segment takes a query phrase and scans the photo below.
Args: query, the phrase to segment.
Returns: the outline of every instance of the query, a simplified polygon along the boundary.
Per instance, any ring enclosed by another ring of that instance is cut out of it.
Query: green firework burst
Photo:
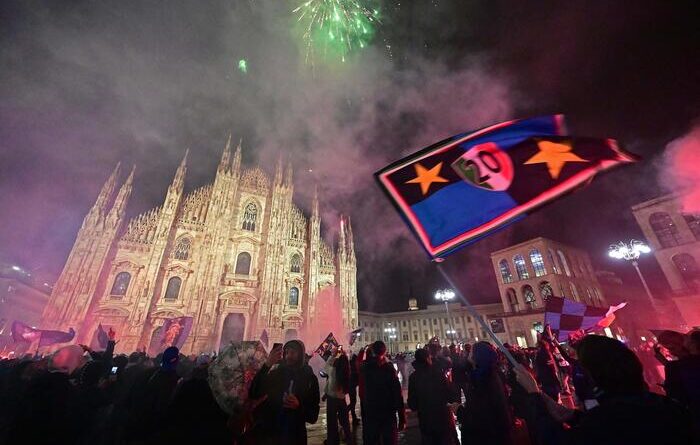
[[[369,9],[356,0],[307,0],[292,11],[296,15],[305,48],[305,56],[307,63],[313,64],[315,56],[328,60],[338,60],[345,62],[347,56],[354,51],[360,50],[368,46],[375,34],[375,26],[379,22],[377,10]]]

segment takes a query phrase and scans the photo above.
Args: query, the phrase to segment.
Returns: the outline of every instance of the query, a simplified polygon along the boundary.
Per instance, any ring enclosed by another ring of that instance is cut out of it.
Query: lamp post
[[[444,302],[447,317],[449,330],[446,332],[451,340],[454,340],[454,334],[455,332],[452,326],[452,322],[450,318],[448,302],[452,300],[455,296],[454,290],[449,289],[442,290],[438,290],[435,294],[435,299]]]
[[[396,332],[396,328],[391,326],[391,323],[389,322],[387,327],[384,328],[384,332],[386,337],[389,339],[390,345],[390,350],[393,354],[393,344],[397,337]]]
[[[650,247],[641,241],[632,239],[627,243],[620,241],[609,246],[608,252],[609,256],[616,259],[623,259],[632,263],[641,281],[653,308],[656,308],[656,303],[638,265],[638,260],[642,253],[647,253],[651,252]]]

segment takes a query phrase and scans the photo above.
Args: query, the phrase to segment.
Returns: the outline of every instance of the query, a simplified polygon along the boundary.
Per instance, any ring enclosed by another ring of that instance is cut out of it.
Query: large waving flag
[[[620,149],[615,140],[571,137],[566,133],[563,116],[558,115],[505,122],[473,132],[457,135],[428,147],[377,172],[375,176],[430,256],[435,259],[444,257],[458,248],[476,240],[507,224],[525,216],[538,207],[590,181],[596,173],[623,163],[635,162],[636,157]]]
[[[181,350],[192,328],[193,321],[193,317],[187,316],[182,317],[178,317],[166,319],[164,323],[152,341],[152,347],[156,348],[148,353],[156,354],[164,351],[166,348],[174,346]]]
[[[46,346],[59,343],[66,343],[72,341],[75,335],[74,329],[70,328],[68,332],[49,330],[42,330],[31,327],[19,321],[14,321],[12,325],[12,337],[15,342],[20,342],[31,343],[37,340],[39,340],[38,346]]]

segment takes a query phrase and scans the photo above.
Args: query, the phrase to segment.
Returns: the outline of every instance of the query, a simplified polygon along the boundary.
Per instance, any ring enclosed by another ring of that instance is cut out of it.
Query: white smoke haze
[[[291,2],[249,0],[244,2],[160,2],[86,3],[58,12],[39,2],[23,12],[33,17],[18,34],[20,40],[1,53],[0,60],[15,67],[4,76],[0,91],[7,100],[0,107],[0,118],[11,117],[18,124],[3,129],[0,148],[4,154],[22,147],[27,157],[34,157],[41,175],[31,179],[30,203],[23,194],[0,198],[2,206],[28,205],[25,217],[33,216],[32,230],[47,232],[33,247],[54,270],[59,270],[83,216],[115,161],[137,164],[136,187],[128,210],[132,215],[159,204],[184,149],[191,148],[187,184],[189,190],[211,181],[228,131],[236,141],[242,137],[244,166],[258,165],[271,174],[280,154],[294,165],[296,201],[307,209],[314,189],[318,185],[326,238],[334,238],[339,213],[351,215],[358,253],[360,294],[368,305],[388,278],[384,264],[393,263],[417,281],[424,279],[426,256],[374,182],[373,173],[388,163],[450,135],[491,124],[512,117],[511,90],[507,81],[490,71],[486,59],[466,58],[460,70],[415,56],[399,71],[380,42],[337,66],[318,64],[314,70],[304,63],[303,48],[292,32]],[[46,223],[46,213],[63,212],[65,224],[58,228]],[[45,53],[43,62],[23,60],[27,51]],[[240,58],[248,62],[248,74],[236,69]],[[44,156],[45,146],[52,146],[51,157]],[[20,223],[11,223],[9,229],[20,231]]]
[[[700,126],[694,126],[687,134],[672,141],[667,145],[664,153],[663,164],[659,178],[661,184],[672,193],[679,193],[682,211],[689,213],[700,213]]]

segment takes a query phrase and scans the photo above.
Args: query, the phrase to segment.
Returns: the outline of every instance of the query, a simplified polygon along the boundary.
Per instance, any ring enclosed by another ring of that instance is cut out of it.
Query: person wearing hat
[[[254,411],[255,426],[252,433],[255,444],[303,445],[307,444],[306,422],[312,424],[317,421],[320,407],[320,396],[318,380],[313,371],[305,362],[305,344],[299,340],[290,340],[283,347],[277,346],[272,349],[266,362],[254,377],[249,390],[249,400],[265,399]]]

